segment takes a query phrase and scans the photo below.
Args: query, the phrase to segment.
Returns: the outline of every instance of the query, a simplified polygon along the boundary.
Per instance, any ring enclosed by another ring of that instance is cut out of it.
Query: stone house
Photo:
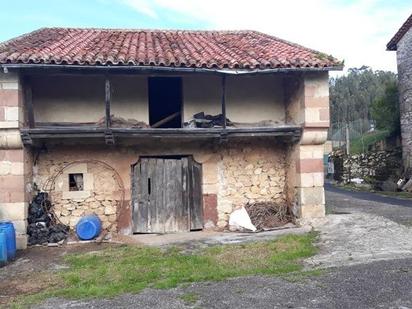
[[[153,232],[157,233],[222,228],[227,227],[229,214],[236,208],[259,201],[271,201],[287,204],[299,219],[325,216],[322,160],[329,122],[328,71],[342,69],[342,63],[322,53],[256,31],[178,31],[44,28],[2,43],[0,49],[0,218],[12,219],[19,234],[20,247],[24,246],[28,204],[36,189],[50,192],[56,217],[73,228],[80,217],[88,213],[98,213],[105,227],[125,234]]]
[[[403,162],[405,169],[412,167],[412,14],[404,23],[389,42],[387,45],[387,50],[396,51],[397,59],[398,80],[400,100],[400,114]]]

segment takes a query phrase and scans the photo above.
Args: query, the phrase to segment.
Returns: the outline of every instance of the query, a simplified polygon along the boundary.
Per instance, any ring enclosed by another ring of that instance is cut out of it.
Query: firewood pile
[[[69,227],[56,221],[56,219],[52,211],[52,205],[48,197],[48,193],[40,192],[33,199],[29,206],[29,210],[27,234],[29,235],[28,242],[29,245],[56,243],[63,241],[68,237],[69,231]]]
[[[278,227],[283,225],[291,221],[292,217],[286,204],[278,204],[268,201],[270,202],[257,202],[252,204],[248,203],[245,207],[253,224],[259,230],[266,230]]]

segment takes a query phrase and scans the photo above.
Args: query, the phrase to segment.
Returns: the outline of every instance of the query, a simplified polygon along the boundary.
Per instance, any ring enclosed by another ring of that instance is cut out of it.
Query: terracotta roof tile
[[[387,45],[387,49],[390,50],[395,50],[397,49],[397,45],[398,43],[406,33],[412,26],[412,13],[409,17],[400,28],[397,32],[388,43]]]
[[[341,67],[342,63],[331,56],[255,31],[199,31],[94,29],[66,28],[43,28],[0,44],[0,64],[22,64],[33,63],[79,65],[109,65],[154,66],[228,69],[247,69],[245,70],[276,68],[327,68],[331,69]]]

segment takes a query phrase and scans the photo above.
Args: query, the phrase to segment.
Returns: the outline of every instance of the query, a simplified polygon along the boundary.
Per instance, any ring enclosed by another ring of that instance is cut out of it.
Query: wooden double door
[[[156,157],[141,158],[132,168],[132,197],[134,233],[162,233],[198,230],[203,228],[203,215],[201,182],[202,176],[201,165],[193,160],[192,157],[164,157],[160,158]]]

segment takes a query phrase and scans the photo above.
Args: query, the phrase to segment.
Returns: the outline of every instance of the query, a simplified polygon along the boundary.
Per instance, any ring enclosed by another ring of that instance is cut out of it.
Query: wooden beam
[[[156,128],[170,121],[175,118],[181,114],[181,112],[178,112],[174,113],[166,117],[152,125],[151,128]]]
[[[226,76],[224,73],[222,76],[222,91],[221,104],[223,120],[223,128],[226,129],[227,122],[226,119]]]
[[[28,119],[28,124],[29,128],[34,128],[35,126],[34,111],[32,99],[32,89],[31,85],[30,80],[27,76],[26,78],[25,76],[23,84],[24,90],[24,106],[25,106],[27,110]]]
[[[111,126],[111,113],[110,109],[111,101],[111,85],[110,81],[108,77],[106,77],[105,82],[105,123],[106,129],[109,129]]]

